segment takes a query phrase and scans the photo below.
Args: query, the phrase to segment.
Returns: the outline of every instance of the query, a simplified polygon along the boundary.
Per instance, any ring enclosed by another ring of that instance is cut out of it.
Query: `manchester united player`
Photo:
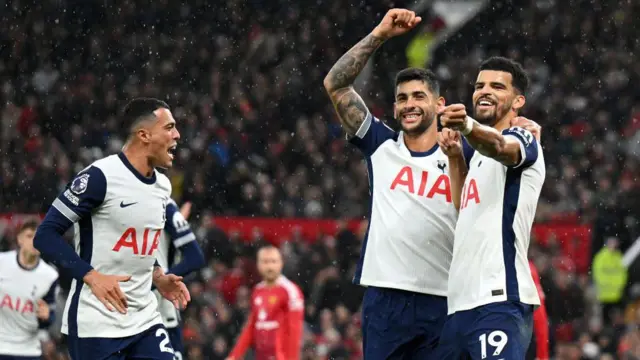
[[[257,256],[258,269],[263,279],[253,290],[251,298],[251,310],[247,323],[238,339],[236,344],[227,360],[234,360],[241,359],[249,347],[253,346],[256,354],[255,360],[298,360],[300,356],[300,351],[303,328],[304,312],[304,299],[299,287],[281,274],[283,264],[280,252],[276,247],[269,246],[259,249]]]

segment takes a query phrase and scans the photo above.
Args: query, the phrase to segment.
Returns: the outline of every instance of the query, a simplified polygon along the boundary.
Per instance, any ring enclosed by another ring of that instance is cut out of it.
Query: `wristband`
[[[464,128],[461,131],[462,135],[464,135],[465,136],[470,134],[473,128],[475,120],[472,118],[468,116],[467,116],[465,120],[465,124]]]

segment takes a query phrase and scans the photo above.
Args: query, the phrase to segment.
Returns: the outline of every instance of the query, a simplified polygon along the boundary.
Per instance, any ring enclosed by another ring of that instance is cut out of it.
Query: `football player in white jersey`
[[[459,131],[476,151],[471,159],[462,191],[460,213],[456,227],[453,255],[449,276],[448,297],[448,310],[451,315],[443,330],[441,340],[444,345],[460,350],[460,355],[477,359],[524,359],[531,338],[533,309],[540,304],[536,286],[532,278],[527,257],[530,235],[540,194],[545,177],[545,165],[542,150],[536,137],[526,129],[511,125],[524,105],[528,78],[521,66],[510,59],[495,57],[481,63],[473,94],[474,116],[477,121],[467,116],[464,105],[454,104],[442,110],[441,122],[444,127]]]
[[[26,221],[21,227],[17,234],[18,250],[0,253],[0,360],[35,360],[40,358],[42,352],[40,340],[38,336],[39,329],[47,328],[54,319],[55,292],[57,287],[58,273],[53,267],[40,260],[40,254],[33,246],[33,239],[37,226],[37,221]]]
[[[403,130],[396,132],[372,115],[363,101],[353,88],[353,82],[376,49],[389,38],[406,33],[422,20],[411,11],[402,9],[391,9],[372,32],[341,57],[326,76],[324,84],[349,139],[364,155],[367,163],[371,195],[371,209],[369,226],[353,283],[368,287],[363,300],[363,332],[364,358],[368,360],[385,359],[449,359],[448,350],[438,347],[439,335],[448,315],[446,297],[448,272],[452,255],[454,231],[457,213],[454,201],[459,201],[460,194],[452,194],[449,173],[453,168],[465,173],[467,166],[461,150],[451,159],[437,145],[437,111],[444,106],[444,100],[439,94],[439,85],[432,72],[424,69],[411,68],[400,71],[396,78],[394,116]]]
[[[169,337],[159,313],[157,300],[151,289],[152,283],[164,297],[172,301],[176,307],[184,307],[190,299],[187,289],[179,276],[165,273],[156,260],[159,241],[165,226],[166,208],[170,198],[171,186],[169,178],[157,171],[156,167],[169,168],[173,162],[173,155],[179,136],[175,121],[167,104],[157,99],[139,98],[131,101],[124,109],[124,117],[129,135],[121,153],[98,160],[79,173],[53,203],[35,236],[34,244],[45,260],[49,260],[65,270],[73,279],[64,312],[62,332],[68,335],[69,351],[73,360],[115,359],[152,359],[173,360],[174,356]],[[62,235],[73,226],[75,250],[64,242]]]
[[[156,258],[166,273],[184,276],[203,267],[205,263],[204,255],[187,220],[190,213],[191,203],[187,202],[179,209],[171,198],[166,208],[166,219],[165,228],[161,238]],[[155,291],[159,306],[159,310],[164,324],[168,331],[170,340],[175,353],[176,360],[182,360],[184,352],[182,337],[182,329],[180,325],[180,311],[169,301],[163,298],[159,292]]]

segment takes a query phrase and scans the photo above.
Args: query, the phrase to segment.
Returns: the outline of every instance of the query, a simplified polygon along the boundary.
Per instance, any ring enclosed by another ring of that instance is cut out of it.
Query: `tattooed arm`
[[[416,17],[414,12],[402,9],[392,9],[385,16],[381,22],[372,32],[353,47],[336,62],[324,80],[324,86],[332,101],[343,127],[348,134],[353,135],[358,131],[369,111],[362,99],[353,88],[353,83],[377,48],[381,46],[387,39],[407,32],[421,21],[421,17]]]
[[[353,83],[365,66],[370,57],[375,51],[385,40],[372,34],[368,35],[341,57],[331,69],[324,80],[324,86],[332,101],[345,131],[350,135],[354,135],[359,128],[369,112],[363,100],[353,88]]]

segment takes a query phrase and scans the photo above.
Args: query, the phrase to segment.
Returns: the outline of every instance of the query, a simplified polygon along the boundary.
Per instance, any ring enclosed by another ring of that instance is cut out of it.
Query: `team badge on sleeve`
[[[74,179],[71,184],[70,189],[72,193],[79,195],[85,192],[86,191],[90,175],[91,174],[82,174]]]

